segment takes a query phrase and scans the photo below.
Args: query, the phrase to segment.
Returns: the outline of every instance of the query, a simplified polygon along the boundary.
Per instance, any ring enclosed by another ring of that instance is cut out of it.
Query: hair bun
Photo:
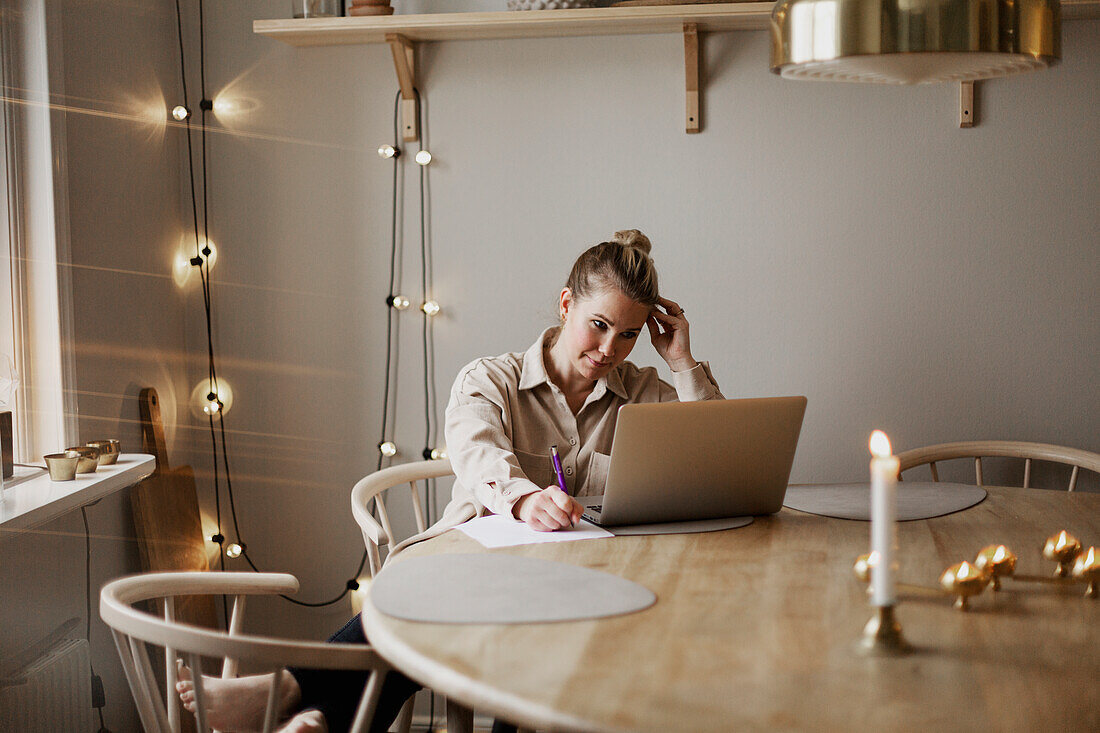
[[[648,237],[643,233],[635,228],[628,230],[615,231],[612,241],[626,247],[638,249],[647,255],[651,254],[652,245]]]

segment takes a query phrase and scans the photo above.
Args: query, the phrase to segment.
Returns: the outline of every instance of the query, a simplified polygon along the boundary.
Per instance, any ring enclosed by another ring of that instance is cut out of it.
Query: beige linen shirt
[[[661,380],[653,367],[640,368],[626,361],[598,381],[576,416],[572,413],[561,390],[549,380],[544,360],[545,350],[557,335],[558,327],[547,329],[526,352],[478,359],[463,367],[453,384],[445,417],[446,445],[456,477],[451,500],[439,521],[425,532],[398,545],[395,552],[411,543],[433,537],[472,518],[490,513],[512,515],[512,507],[522,497],[556,484],[549,456],[549,446],[557,445],[569,494],[577,497],[603,494],[618,408],[624,404],[715,399],[723,398],[706,362],[690,370],[672,373],[673,386]]]

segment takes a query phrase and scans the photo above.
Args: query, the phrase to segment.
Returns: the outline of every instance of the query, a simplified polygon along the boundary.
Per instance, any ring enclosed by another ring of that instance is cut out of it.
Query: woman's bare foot
[[[203,675],[203,691],[208,725],[217,730],[236,733],[261,730],[268,697],[274,677],[274,673],[229,679]],[[300,701],[301,692],[295,679],[291,675],[283,673],[281,677],[277,715],[281,719],[296,708]],[[185,708],[194,714],[196,707],[195,691],[190,669],[177,660],[178,676],[176,690]],[[314,730],[309,728],[294,728],[301,731]]]
[[[278,729],[277,733],[328,733],[326,721],[322,714],[316,710],[307,710],[298,713],[285,724]]]

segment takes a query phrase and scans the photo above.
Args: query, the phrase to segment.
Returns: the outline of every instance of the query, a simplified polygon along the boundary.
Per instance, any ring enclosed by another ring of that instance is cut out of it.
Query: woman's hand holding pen
[[[674,372],[686,371],[695,367],[698,363],[691,355],[689,335],[689,325],[683,308],[673,301],[666,298],[659,298],[658,305],[653,308],[646,323],[655,349]]]
[[[537,531],[552,531],[572,527],[580,520],[584,510],[583,506],[561,490],[558,486],[554,485],[522,497],[513,508],[513,515]]]

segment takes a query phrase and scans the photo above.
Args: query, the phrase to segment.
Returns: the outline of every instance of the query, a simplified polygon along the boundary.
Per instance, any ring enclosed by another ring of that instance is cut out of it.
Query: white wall
[[[709,360],[728,397],[804,393],[810,402],[793,476],[796,481],[850,481],[866,474],[866,437],[875,426],[887,430],[899,449],[963,438],[1035,439],[1100,451],[1097,388],[1100,185],[1095,167],[1100,151],[1100,22],[1066,22],[1063,63],[1050,71],[980,84],[979,126],[958,130],[956,87],[896,88],[786,82],[768,73],[766,33],[744,32],[706,36],[705,131],[684,134],[682,40],[675,35],[439,43],[419,48],[420,85],[427,99],[434,292],[445,309],[435,323],[436,380],[443,402],[456,369],[478,355],[524,349],[556,314],[554,299],[575,255],[618,228],[639,227],[653,238],[664,291],[687,307],[696,355]],[[208,43],[211,85],[249,110],[218,119],[237,133],[212,137],[214,235],[222,247],[215,292],[222,372],[238,393],[229,424],[242,529],[257,563],[302,575],[304,597],[316,599],[336,592],[354,569],[362,546],[347,509],[348,488],[374,465],[381,400],[392,169],[374,150],[392,138],[392,106],[396,85],[389,49],[381,45],[297,49],[249,33],[252,19],[284,14],[267,2],[249,2],[215,8]],[[423,446],[418,313],[402,314],[398,442],[404,459],[416,459]],[[266,624],[308,636],[335,627],[347,608],[309,612],[272,603]],[[418,299],[417,178],[412,165],[406,185],[403,291]],[[653,364],[652,347],[641,345],[636,360]]]

